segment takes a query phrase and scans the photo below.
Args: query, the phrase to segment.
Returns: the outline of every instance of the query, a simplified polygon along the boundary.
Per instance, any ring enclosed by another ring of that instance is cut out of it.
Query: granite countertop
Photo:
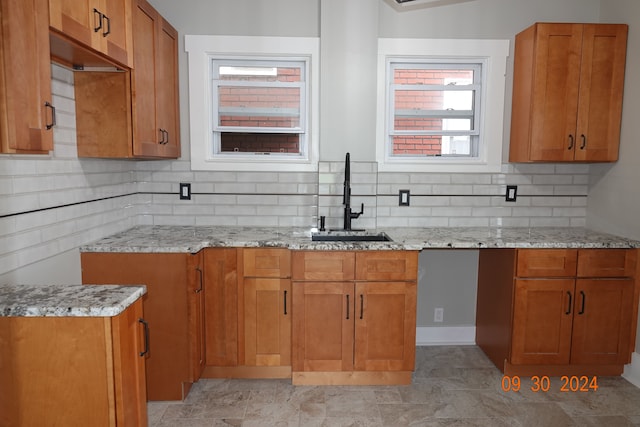
[[[394,240],[390,242],[321,242],[311,241],[312,230],[308,228],[282,227],[237,227],[177,226],[139,226],[81,247],[81,252],[132,252],[151,253],[155,252],[184,253],[195,253],[204,248],[211,247],[281,247],[296,250],[415,250],[445,248],[461,249],[480,248],[640,248],[640,241],[603,233],[580,227],[557,228],[553,227],[525,228],[491,228],[487,227],[449,228],[389,228],[367,231],[371,232],[384,232]]]
[[[0,317],[110,317],[118,315],[139,298],[146,293],[146,286],[93,285],[89,286],[79,285],[9,285],[0,287]]]

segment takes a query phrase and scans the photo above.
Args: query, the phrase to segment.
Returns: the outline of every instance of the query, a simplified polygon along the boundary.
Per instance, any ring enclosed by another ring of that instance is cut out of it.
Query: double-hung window
[[[379,171],[420,172],[500,172],[502,162],[504,97],[506,60],[508,55],[508,40],[378,39],[378,114],[376,138],[376,155]]]
[[[195,170],[255,171],[316,171],[319,151],[319,43],[317,38],[186,35],[185,39],[189,68],[189,85],[191,168]]]
[[[306,148],[306,64],[305,60],[251,59],[238,59],[212,58],[213,116],[213,155],[241,156],[246,154],[261,155],[302,156]]]
[[[388,102],[389,143],[390,155],[398,157],[425,157],[434,156],[457,157],[477,157],[480,131],[481,70],[483,66],[477,63],[417,62],[391,58],[388,62],[389,72],[392,77],[390,84]]]

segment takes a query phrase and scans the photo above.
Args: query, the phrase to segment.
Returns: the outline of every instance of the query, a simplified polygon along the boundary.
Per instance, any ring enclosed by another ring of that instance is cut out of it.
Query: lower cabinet
[[[145,316],[149,325],[150,350],[146,362],[146,371],[147,399],[152,400],[182,400],[187,394],[193,382],[198,380],[204,366],[204,345],[202,333],[204,329],[204,306],[206,290],[203,284],[204,276],[202,254],[166,253],[81,253],[83,284],[143,284],[147,286],[147,292],[143,298]]]
[[[205,316],[206,366],[202,376],[212,378],[226,377],[245,378],[289,378],[291,374],[291,321],[292,305],[290,270],[290,250],[277,248],[208,248],[204,250],[205,294]]]
[[[0,317],[0,364],[12,368],[0,370],[0,388],[2,396],[0,400],[0,426],[39,426],[43,425],[80,426],[147,426],[147,413],[145,389],[145,346],[143,328],[141,321],[143,309],[140,298],[119,315],[112,317]],[[2,337],[7,337],[10,343],[2,343]]]
[[[638,311],[638,291],[635,280],[637,251],[633,249],[521,249],[515,250],[484,250],[480,252],[477,322],[477,343],[504,373],[560,375],[582,374],[589,375],[620,375],[624,364],[629,363],[635,340],[635,321]]]
[[[293,253],[293,310],[292,364],[294,384],[409,384],[415,363],[416,303],[417,293],[417,252],[390,251],[344,252],[301,251]],[[323,269],[328,280],[319,280]]]

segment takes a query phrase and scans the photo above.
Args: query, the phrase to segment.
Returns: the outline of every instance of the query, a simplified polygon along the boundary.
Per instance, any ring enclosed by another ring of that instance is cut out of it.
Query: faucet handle
[[[353,219],[357,218],[363,214],[364,212],[364,203],[361,203],[361,208],[360,212],[351,212],[350,214]]]

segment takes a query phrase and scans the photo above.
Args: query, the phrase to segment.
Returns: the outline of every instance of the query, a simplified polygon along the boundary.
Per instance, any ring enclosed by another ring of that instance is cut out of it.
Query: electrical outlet
[[[189,183],[181,183],[179,184],[180,192],[180,200],[190,200],[191,198],[191,184]]]
[[[517,198],[517,186],[515,185],[507,185],[506,188],[506,193],[505,200],[508,202],[515,202]]]
[[[399,190],[399,206],[409,206],[410,204],[410,190]]]
[[[435,308],[434,313],[434,322],[443,322],[443,318],[444,310],[443,308]]]

